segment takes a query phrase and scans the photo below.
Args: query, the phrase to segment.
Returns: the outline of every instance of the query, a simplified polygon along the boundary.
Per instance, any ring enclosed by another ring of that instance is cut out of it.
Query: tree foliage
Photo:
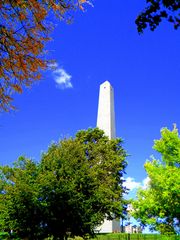
[[[149,26],[150,30],[155,30],[156,28],[160,23],[163,19],[167,19],[170,23],[172,23],[175,29],[178,29],[180,26],[180,1],[178,0],[146,0],[146,4],[147,4],[144,10],[140,14],[137,18],[135,22],[136,22],[137,28],[139,33],[142,33],[145,28]]]
[[[95,129],[88,129],[90,130],[78,132],[75,138],[65,139],[56,144],[52,144],[49,148],[47,152],[43,154],[41,161],[37,164],[30,160],[22,157],[15,166],[11,167],[6,166],[1,168],[1,185],[0,204],[2,210],[0,214],[0,226],[1,230],[8,230],[12,229],[22,238],[27,237],[30,239],[42,239],[48,236],[52,236],[56,239],[63,239],[68,234],[83,236],[88,233],[93,235],[95,227],[102,223],[105,217],[109,219],[113,219],[122,215],[124,211],[125,200],[122,198],[126,190],[122,185],[126,162],[125,160],[126,154],[122,147],[122,143],[120,139],[109,140],[101,130]]]
[[[38,166],[31,160],[27,159],[23,157],[20,157],[13,167],[5,166],[1,167],[0,196],[0,227],[2,231],[11,232],[11,230],[17,232],[18,236],[22,239],[26,237],[29,239],[41,239],[40,236],[42,236],[42,230],[40,225],[41,217],[42,219],[40,204],[38,200],[38,187],[37,180]]]
[[[159,152],[162,156],[161,161],[153,159],[152,161],[147,161],[145,164],[145,169],[150,179],[149,186],[147,189],[140,189],[137,194],[137,200],[133,201],[133,216],[140,221],[143,225],[150,224],[151,229],[157,230],[164,234],[171,234],[179,231],[180,211],[180,205],[179,201],[180,197],[180,168],[179,170],[180,162],[180,139],[177,128],[176,127],[171,131],[164,127],[161,132],[161,139],[154,142],[154,149]]]
[[[0,0],[0,60],[1,58],[0,67],[0,110],[8,110],[13,107],[11,103],[12,99],[12,93],[16,92],[20,94],[23,90],[23,86],[30,86],[35,81],[40,79],[41,75],[40,70],[47,68],[47,58],[45,55],[45,43],[50,40],[49,35],[53,27],[52,22],[48,21],[49,14],[54,14],[61,19],[68,20],[72,11],[78,8],[82,9],[82,4],[86,2],[85,0],[33,0],[29,1],[23,0]]]

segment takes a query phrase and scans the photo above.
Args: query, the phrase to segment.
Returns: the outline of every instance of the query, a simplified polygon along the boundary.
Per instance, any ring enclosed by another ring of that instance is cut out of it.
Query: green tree
[[[137,28],[139,33],[143,32],[145,28],[149,26],[150,30],[154,31],[163,19],[167,19],[170,23],[172,23],[175,29],[178,29],[180,26],[180,1],[178,0],[146,0],[146,6],[144,10],[140,13],[135,22],[136,22]]]
[[[102,223],[104,218],[113,219],[122,215],[124,211],[125,200],[122,198],[126,190],[122,187],[123,180],[122,178],[127,164],[125,160],[127,154],[122,147],[122,141],[118,139],[109,140],[104,134],[102,130],[96,129],[89,129],[86,131],[81,131],[77,133],[75,138],[65,139],[56,144],[52,144],[46,153],[44,153],[39,164],[35,164],[29,160],[25,160],[20,168],[10,167],[2,167],[2,188],[0,202],[3,205],[4,213],[0,213],[2,230],[4,226],[14,230],[18,233],[23,233],[30,239],[40,239],[46,236],[52,236],[56,239],[62,239],[69,234],[83,236],[88,233],[93,235],[95,227]],[[27,162],[31,167],[27,169]],[[25,209],[25,215],[22,214]],[[33,221],[29,222],[32,218]]]
[[[137,196],[137,200],[133,200],[133,209],[132,215],[144,225],[150,225],[151,229],[159,231],[164,234],[172,234],[179,231],[180,211],[180,205],[179,201],[180,197],[180,168],[179,170],[180,162],[180,139],[177,128],[176,127],[171,131],[164,127],[161,131],[161,140],[154,140],[154,149],[159,152],[162,156],[162,160],[157,160],[147,161],[145,164],[145,169],[150,180],[149,185],[147,189],[139,189]]]
[[[40,223],[42,218],[40,210],[40,203],[38,199],[38,186],[37,182],[38,170],[38,165],[31,160],[30,160],[21,156],[14,164],[12,167],[6,166],[1,167],[0,190],[0,227],[1,231],[6,231],[10,233],[12,231],[17,232],[18,236],[22,239],[26,237],[29,239],[41,239],[40,236],[43,235]]]

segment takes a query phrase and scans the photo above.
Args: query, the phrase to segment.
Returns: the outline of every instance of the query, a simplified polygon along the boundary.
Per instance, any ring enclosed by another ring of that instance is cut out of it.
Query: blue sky
[[[57,141],[61,138],[73,136],[78,130],[96,126],[99,85],[106,80],[110,81],[114,89],[115,95],[116,128],[118,137],[124,138],[124,147],[131,156],[128,159],[127,175],[130,186],[139,186],[146,177],[143,164],[154,152],[152,148],[154,139],[160,138],[160,128],[165,127],[171,128],[174,122],[180,129],[180,78],[180,60],[179,56],[180,48],[180,32],[174,30],[169,23],[163,22],[155,32],[145,31],[143,35],[138,35],[134,21],[139,12],[143,9],[145,0],[131,1],[116,1],[93,1],[94,7],[89,6],[85,12],[75,13],[73,24],[68,25],[63,22],[57,24],[52,35],[53,40],[48,43],[49,56],[57,61],[58,67],[56,73],[52,71],[45,72],[41,81],[30,89],[26,89],[22,95],[15,95],[14,103],[18,110],[11,113],[4,113],[0,115],[0,158],[1,164],[10,164],[22,154],[39,161],[42,152],[46,150],[52,141]]]

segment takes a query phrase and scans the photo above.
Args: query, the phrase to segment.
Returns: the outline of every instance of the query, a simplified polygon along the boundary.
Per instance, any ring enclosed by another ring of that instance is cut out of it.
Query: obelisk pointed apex
[[[100,85],[104,84],[108,84],[111,85],[109,81],[107,80]]]

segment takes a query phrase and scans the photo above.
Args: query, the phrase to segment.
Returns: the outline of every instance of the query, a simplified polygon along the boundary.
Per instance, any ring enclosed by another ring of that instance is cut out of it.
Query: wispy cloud
[[[131,191],[132,190],[136,189],[141,186],[141,183],[140,182],[136,182],[134,178],[130,177],[127,177],[125,180],[124,184],[122,185]]]
[[[58,67],[58,63],[56,62],[51,62],[53,63],[49,63],[48,66],[50,69],[56,69]]]
[[[139,182],[135,181],[135,179],[131,177],[126,177],[128,178],[124,179],[125,181],[123,185],[125,187],[131,191],[140,187],[144,189],[146,189],[148,187],[150,182],[150,178],[148,177],[145,178],[145,180],[144,178],[142,182]]]
[[[147,177],[142,181],[142,187],[143,189],[147,189],[150,183],[150,179],[151,178]]]
[[[66,71],[63,67],[59,67],[57,63],[54,63],[49,66],[53,69],[53,76],[56,83],[56,86],[61,89],[73,88],[72,81],[71,83],[72,76],[68,73]]]

